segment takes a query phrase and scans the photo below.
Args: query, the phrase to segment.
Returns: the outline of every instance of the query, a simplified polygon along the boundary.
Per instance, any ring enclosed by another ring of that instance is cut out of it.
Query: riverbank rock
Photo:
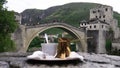
[[[8,63],[4,61],[0,61],[0,68],[9,68],[9,64]]]
[[[26,56],[31,54],[33,53],[11,53],[5,52],[7,53],[0,53],[0,68],[120,68],[120,56],[116,56],[104,54],[95,54],[83,53],[79,52],[77,53],[81,55],[85,57],[84,58],[85,62],[81,62],[77,64],[69,64],[59,65],[55,64],[51,65],[43,64],[29,64],[25,61],[27,60]]]

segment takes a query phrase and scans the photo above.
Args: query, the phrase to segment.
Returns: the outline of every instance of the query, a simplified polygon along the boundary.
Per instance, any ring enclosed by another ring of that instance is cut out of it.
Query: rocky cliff
[[[77,53],[83,56],[84,56],[85,60],[84,64],[83,62],[82,62],[75,64],[68,64],[60,65],[52,64],[54,65],[39,64],[29,64],[25,61],[27,60],[26,56],[31,54],[33,53],[0,53],[0,68],[120,68],[120,57],[118,56],[109,55],[103,54],[95,54],[83,53],[79,52]]]

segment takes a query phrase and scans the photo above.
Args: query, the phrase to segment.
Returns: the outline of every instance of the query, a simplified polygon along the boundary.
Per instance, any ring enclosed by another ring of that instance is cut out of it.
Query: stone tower
[[[18,24],[18,28],[14,31],[15,32],[11,34],[11,38],[15,43],[16,47],[16,51],[17,51],[22,47],[23,43],[22,39],[23,37],[22,38],[23,32],[23,31],[25,28],[25,26],[23,25],[21,25],[21,15],[19,13],[15,12],[14,16],[15,15],[16,24],[17,22]],[[22,42],[19,42],[20,41]]]
[[[115,39],[119,38],[120,33],[118,25],[118,21],[117,20],[113,18],[113,8],[109,6],[99,6],[98,8],[94,8],[90,10],[90,20],[94,18],[97,18],[102,21],[106,22],[110,25],[110,29],[111,27],[114,33],[114,37]]]
[[[80,25],[81,28],[86,28],[87,36],[88,50],[88,52],[92,53],[90,52],[97,53],[106,53],[105,45],[106,39],[106,31],[110,30],[109,29],[109,24],[105,22],[98,19],[99,18],[95,18],[93,19],[92,19],[86,22],[86,21],[81,22]]]
[[[88,52],[101,53],[106,53],[105,45],[106,43],[106,36],[108,30],[109,32],[110,28],[113,30],[114,34],[114,39],[116,39],[120,37],[119,34],[120,36],[120,31],[118,30],[120,30],[118,26],[118,22],[117,20],[113,18],[113,8],[109,6],[99,6],[99,7],[91,9],[90,12],[90,20],[88,21],[84,21],[80,23],[80,27],[82,28],[86,28],[87,34],[88,40],[87,38],[88,48]]]

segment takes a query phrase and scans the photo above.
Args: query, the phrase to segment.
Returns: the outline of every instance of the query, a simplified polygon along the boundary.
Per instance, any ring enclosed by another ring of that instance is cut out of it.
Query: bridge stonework
[[[32,40],[40,33],[48,29],[53,28],[61,28],[66,30],[73,34],[79,39],[80,43],[78,45],[79,49],[78,47],[79,51],[86,52],[87,52],[87,43],[86,36],[84,31],[79,29],[79,28],[74,27],[64,23],[59,22],[61,23],[56,22],[56,23],[42,24],[41,25],[29,26],[20,25],[19,31],[16,31],[13,35],[13,39],[15,42],[17,46],[17,51],[20,52],[26,52]]]

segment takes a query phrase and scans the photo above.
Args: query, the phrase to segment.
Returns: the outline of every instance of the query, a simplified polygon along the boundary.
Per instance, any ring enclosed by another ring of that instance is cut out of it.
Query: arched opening
[[[33,41],[31,41],[29,46],[27,50],[27,51],[31,52],[39,50],[41,50],[41,43],[45,43],[44,34],[46,33],[48,36],[49,42],[53,42],[52,43],[54,42],[57,43],[58,39],[58,38],[63,37],[69,38],[71,41],[72,39],[70,47],[72,51],[78,51],[77,47],[78,48],[79,47],[83,48],[82,47],[78,38],[74,33],[75,32],[72,32],[69,30],[65,28],[61,27],[51,27],[53,28],[48,28],[40,32],[39,31],[36,37],[33,37],[35,38],[31,40]]]

